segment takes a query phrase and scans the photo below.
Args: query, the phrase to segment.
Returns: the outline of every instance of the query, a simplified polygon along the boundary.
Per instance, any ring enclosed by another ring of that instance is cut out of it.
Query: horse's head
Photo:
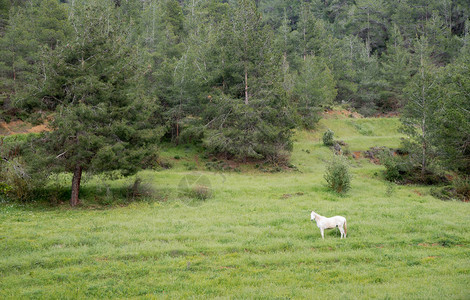
[[[311,213],[311,221],[315,220],[315,216],[316,214],[313,210]]]

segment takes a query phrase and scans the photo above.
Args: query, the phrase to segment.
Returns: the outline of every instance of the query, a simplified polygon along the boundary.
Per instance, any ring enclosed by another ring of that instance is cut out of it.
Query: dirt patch
[[[302,192],[298,192],[294,194],[284,194],[280,197],[283,199],[287,199],[294,196],[301,196],[305,194]]]
[[[399,112],[389,112],[385,113],[378,113],[373,116],[376,118],[387,118],[398,117],[400,116]]]
[[[34,133],[38,133],[46,131],[50,131],[50,130],[47,126],[47,121],[46,123],[35,126],[27,122],[24,122],[20,120],[16,120],[9,123],[1,122],[0,125],[0,135],[10,135],[17,134]]]
[[[31,133],[38,133],[46,131],[50,131],[50,130],[47,126],[47,124],[40,124],[42,125],[38,125],[31,128],[26,132]]]
[[[353,158],[358,159],[360,159],[362,156],[362,152],[360,151],[353,151],[355,152],[351,152],[353,153],[351,154]]]
[[[1,123],[0,124],[0,134],[5,135],[7,135],[14,134],[7,125],[7,124],[3,122]]]
[[[347,110],[327,110],[322,113],[323,118],[329,119],[333,119],[352,118],[363,118],[363,116],[361,114]]]

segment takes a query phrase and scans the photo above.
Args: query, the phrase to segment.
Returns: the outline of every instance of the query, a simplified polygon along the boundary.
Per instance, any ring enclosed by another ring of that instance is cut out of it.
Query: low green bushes
[[[329,129],[325,132],[324,133],[322,138],[324,146],[333,146],[334,144],[334,132],[331,130]]]
[[[343,156],[336,156],[327,164],[326,171],[324,177],[327,182],[327,186],[332,190],[338,193],[346,193],[350,189],[351,185],[351,181],[352,177],[349,170],[349,166],[346,160]]]

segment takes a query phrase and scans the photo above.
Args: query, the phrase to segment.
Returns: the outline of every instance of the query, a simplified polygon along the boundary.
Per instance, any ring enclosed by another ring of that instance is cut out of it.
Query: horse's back
[[[335,216],[331,218],[336,220],[334,221],[338,221],[336,222],[343,224],[346,222],[346,218],[342,216]]]

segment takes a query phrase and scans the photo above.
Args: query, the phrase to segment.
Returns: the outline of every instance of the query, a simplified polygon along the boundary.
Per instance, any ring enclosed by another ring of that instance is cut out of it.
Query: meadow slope
[[[389,185],[383,180],[381,174],[383,167],[363,159],[350,161],[354,176],[351,191],[343,197],[327,190],[323,176],[326,161],[332,157],[331,150],[321,145],[321,133],[328,127],[336,132],[336,136],[348,143],[351,151],[365,150],[372,146],[398,147],[400,137],[397,119],[323,119],[316,132],[297,132],[291,161],[299,170],[265,174],[251,167],[242,167],[242,172],[212,172],[205,169],[203,160],[193,148],[163,149],[162,154],[173,161],[174,167],[169,170],[140,172],[139,177],[154,190],[155,198],[125,206],[69,208],[65,205],[51,207],[0,203],[0,299],[25,298],[190,298],[325,298],[359,299],[368,298],[411,299],[470,299],[470,253],[469,204],[455,201],[444,202],[429,196],[429,187]],[[321,241],[319,229],[308,219],[312,209],[325,216],[342,215],[348,219],[348,239],[340,240],[338,231],[329,231]],[[212,186],[213,198],[204,201],[181,197],[179,188],[187,175],[191,178],[202,178]],[[90,179],[85,184],[85,191],[102,188],[102,181]],[[128,178],[106,183],[113,188],[129,184]]]

